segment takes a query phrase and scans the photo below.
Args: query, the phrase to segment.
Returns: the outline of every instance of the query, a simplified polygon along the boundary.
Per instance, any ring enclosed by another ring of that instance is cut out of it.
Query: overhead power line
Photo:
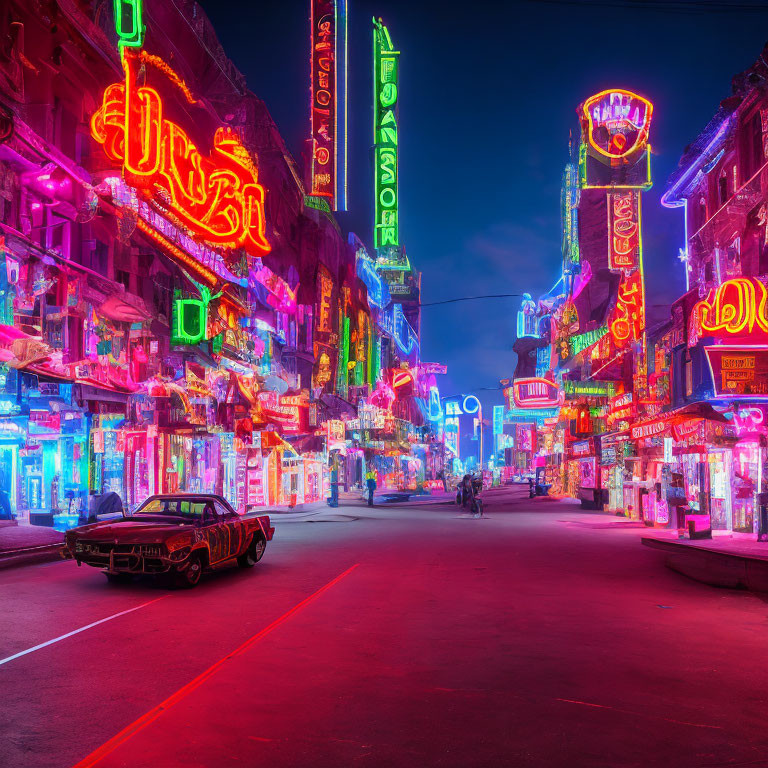
[[[523,294],[517,293],[511,293],[507,294],[503,294],[483,295],[466,297],[462,297],[446,300],[419,304],[420,307],[426,307],[445,304],[482,299],[507,298],[514,297],[522,297]]]

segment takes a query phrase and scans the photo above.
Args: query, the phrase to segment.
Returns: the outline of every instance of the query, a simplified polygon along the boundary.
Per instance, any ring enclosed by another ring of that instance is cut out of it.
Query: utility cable
[[[424,307],[432,306],[482,299],[518,297],[522,297],[524,294],[514,293],[507,294],[502,294],[484,295],[465,297],[461,297],[447,300],[425,303],[421,303],[417,306]]]

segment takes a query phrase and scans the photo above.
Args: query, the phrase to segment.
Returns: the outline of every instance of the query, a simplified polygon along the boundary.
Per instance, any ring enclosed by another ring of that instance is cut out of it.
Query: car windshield
[[[132,515],[133,517],[156,516],[172,517],[188,521],[201,521],[208,502],[188,499],[150,499]]]

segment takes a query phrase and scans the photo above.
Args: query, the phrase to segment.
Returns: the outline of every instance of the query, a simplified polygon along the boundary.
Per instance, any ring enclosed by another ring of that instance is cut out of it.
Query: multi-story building
[[[111,3],[29,3],[11,0],[0,14],[0,336],[0,484],[20,520],[69,525],[90,506],[90,495],[116,492],[130,506],[152,493],[178,490],[220,492],[239,507],[318,500],[327,492],[328,422],[353,418],[382,378],[381,343],[366,285],[356,271],[356,249],[346,241],[325,201],[306,195],[301,177],[267,109],[227,57],[200,6],[156,0],[126,4],[138,17],[114,20]]]

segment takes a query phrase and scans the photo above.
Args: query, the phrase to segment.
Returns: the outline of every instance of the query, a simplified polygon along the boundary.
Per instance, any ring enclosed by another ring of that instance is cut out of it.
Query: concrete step
[[[644,546],[663,551],[667,554],[666,563],[669,568],[688,577],[709,585],[728,588],[739,588],[757,592],[768,592],[768,544],[765,555],[754,553],[715,548],[688,540],[663,539],[652,537],[642,537],[641,541]]]

